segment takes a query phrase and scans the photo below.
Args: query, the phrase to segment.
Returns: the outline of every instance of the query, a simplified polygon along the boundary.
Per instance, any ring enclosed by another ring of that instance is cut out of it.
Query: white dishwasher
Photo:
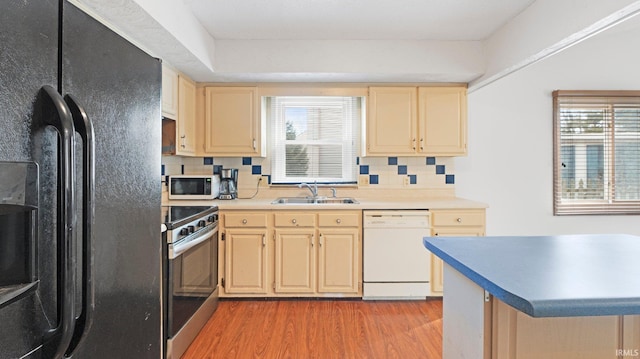
[[[426,210],[388,210],[382,211],[364,210],[363,218],[363,299],[423,299],[431,294],[430,283],[430,252],[423,246],[423,237],[430,236],[430,213]]]

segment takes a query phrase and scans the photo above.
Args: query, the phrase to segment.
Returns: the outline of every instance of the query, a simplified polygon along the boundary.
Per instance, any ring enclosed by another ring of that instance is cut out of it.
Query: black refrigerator
[[[0,358],[158,358],[162,357],[161,322],[161,188],[160,184],[161,140],[161,63],[64,0],[0,0]],[[2,191],[25,192],[21,195],[2,195]],[[26,184],[11,187],[11,178]]]

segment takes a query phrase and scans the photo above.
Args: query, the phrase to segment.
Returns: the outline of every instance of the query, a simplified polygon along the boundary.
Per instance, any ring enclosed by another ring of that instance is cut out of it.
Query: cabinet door
[[[314,233],[315,229],[276,229],[275,234],[275,287],[274,289],[276,293],[311,293],[315,292],[315,277],[316,271]]]
[[[196,131],[195,133],[196,89],[195,84],[187,78],[183,76],[179,76],[178,85],[178,108],[177,131],[177,144],[176,153],[180,155],[194,155],[196,146],[195,145]]]
[[[461,236],[484,236],[484,227],[474,226],[469,227],[454,227],[450,228],[446,227],[436,227],[432,228],[432,236],[450,237]],[[435,294],[443,293],[443,270],[444,264],[441,259],[433,254],[431,254],[431,292]]]
[[[225,293],[244,293],[267,294],[266,262],[267,258],[266,241],[266,229],[226,229],[225,260]]]
[[[318,274],[318,292],[323,293],[357,293],[359,290],[359,242],[359,230],[356,228],[320,228],[318,246],[319,255]]]
[[[419,96],[419,133],[418,148],[419,152],[425,155],[439,155],[443,156],[464,155],[467,151],[466,137],[467,127],[467,112],[466,87],[421,87],[418,92]]]
[[[205,91],[206,96],[205,107],[205,150],[207,154],[233,157],[242,156],[262,156],[262,130],[259,118],[257,91],[256,87],[207,87]]]
[[[416,151],[417,111],[417,89],[413,87],[370,87],[369,92],[369,102],[366,128],[367,136],[367,142],[366,151],[367,155],[380,156],[414,155]]]
[[[175,120],[177,119],[178,103],[178,77],[177,73],[167,66],[162,66],[162,116]]]

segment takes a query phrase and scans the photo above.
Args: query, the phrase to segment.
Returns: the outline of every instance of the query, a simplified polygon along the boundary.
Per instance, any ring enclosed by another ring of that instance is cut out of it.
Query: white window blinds
[[[640,214],[640,92],[632,91],[554,91],[554,215],[576,214]]]
[[[327,183],[357,183],[356,163],[363,97],[308,96],[276,96],[278,97],[264,97],[267,120],[271,127],[270,155],[272,162],[272,183],[276,184],[310,182]]]

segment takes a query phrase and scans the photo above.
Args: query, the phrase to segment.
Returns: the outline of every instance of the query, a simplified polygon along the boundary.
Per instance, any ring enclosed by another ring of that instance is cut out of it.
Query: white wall
[[[487,212],[487,235],[531,235],[577,233],[627,233],[640,235],[640,216],[553,216],[552,173],[552,91],[557,89],[570,90],[599,90],[616,89],[640,90],[640,47],[637,40],[640,36],[640,28],[633,29],[627,24],[622,24],[570,48],[553,57],[530,66],[469,94],[469,157],[456,159],[456,192],[458,196],[485,202],[490,206]]]

